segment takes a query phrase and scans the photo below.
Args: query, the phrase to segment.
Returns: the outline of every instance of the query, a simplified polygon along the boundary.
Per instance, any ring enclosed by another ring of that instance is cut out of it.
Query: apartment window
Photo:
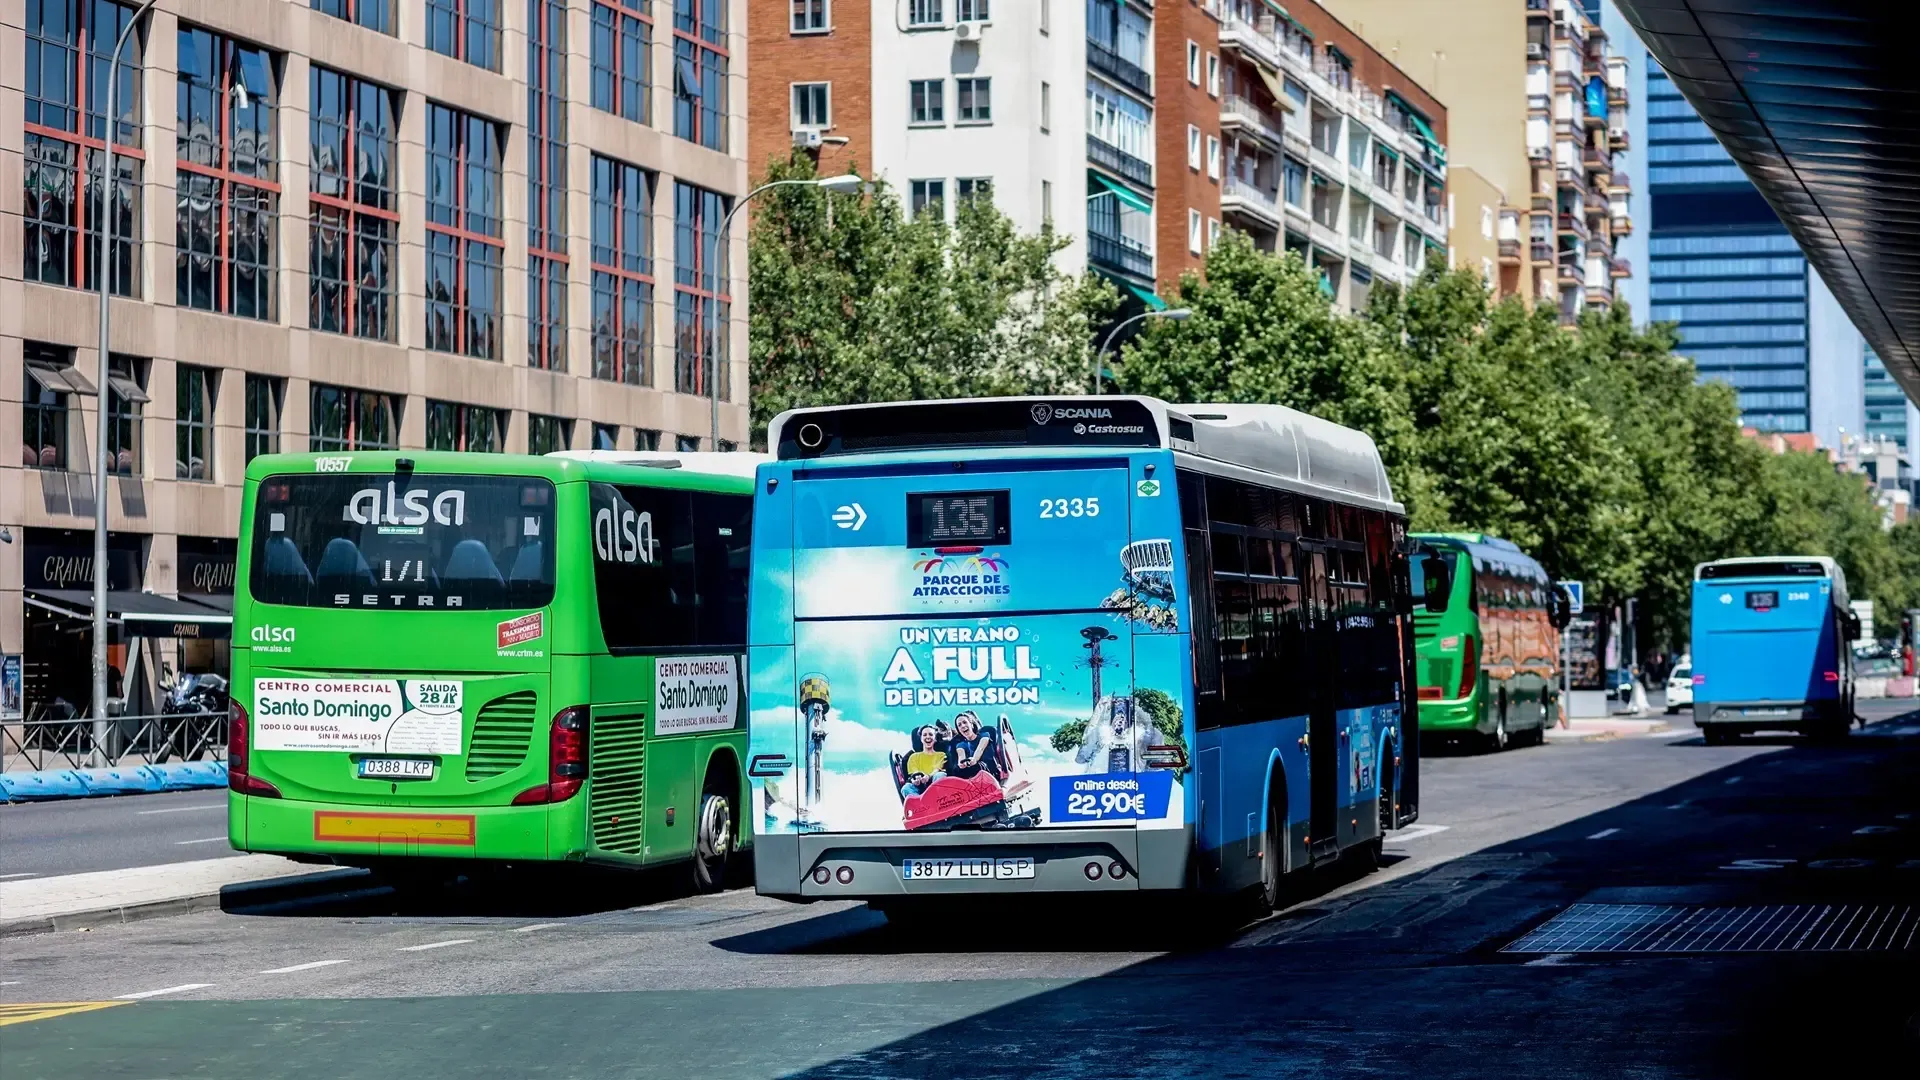
[[[1353,169],[1364,169],[1368,158],[1369,139],[1360,126],[1356,125],[1349,137],[1349,164]]]
[[[426,404],[426,450],[498,453],[504,450],[507,415],[505,410],[451,402],[430,400]]]
[[[675,390],[707,397],[716,385],[709,377],[710,367],[718,372],[717,390],[723,399],[730,398],[730,256],[719,230],[729,212],[730,200],[724,195],[687,184],[675,182]]]
[[[910,26],[945,26],[943,0],[909,0],[908,21]]]
[[[1201,170],[1203,164],[1202,141],[1202,133],[1198,127],[1190,124],[1187,130],[1187,155],[1189,168],[1195,171]]]
[[[1199,255],[1202,251],[1202,239],[1203,217],[1200,211],[1196,209],[1188,209],[1188,244],[1190,253]]]
[[[112,353],[109,358],[108,416],[108,449],[106,463],[108,471],[124,475],[139,475],[143,456],[143,434],[144,406],[149,400],[145,387],[147,364],[146,360]]]
[[[570,449],[572,421],[561,417],[536,414],[530,414],[528,418],[528,454],[541,455]]]
[[[1197,43],[1190,39],[1186,43],[1186,58],[1187,78],[1190,84],[1197,87],[1201,84],[1201,50]]]
[[[217,374],[211,369],[179,363],[176,367],[176,479],[201,481],[214,478],[211,462],[214,397]]]
[[[943,92],[945,80],[910,80],[910,123],[917,125],[944,124]]]
[[[68,462],[69,394],[90,394],[94,389],[73,367],[73,349],[26,341],[23,345],[24,369],[23,417],[23,464],[29,468],[64,468]]]
[[[647,0],[594,0],[592,7],[591,65],[592,67],[592,107],[644,124],[650,121],[650,64],[652,25]]]
[[[395,189],[395,113],[393,93],[386,88],[317,66],[310,68],[310,201],[311,211],[309,326],[313,329],[385,341],[392,341],[396,235],[399,221]]]
[[[792,106],[791,125],[792,130],[810,129],[823,130],[831,127],[830,110],[830,83],[802,83],[791,85]]]
[[[1043,81],[1040,85],[1039,99],[1040,109],[1039,128],[1042,133],[1050,132],[1051,120],[1051,101],[1050,84]]]
[[[1207,247],[1210,252],[1218,243],[1221,235],[1222,227],[1220,220],[1209,218],[1207,222]]]
[[[675,63],[675,136],[724,152],[727,148],[728,85],[727,80],[729,57],[725,47],[728,0],[674,0],[675,18],[673,39]]]
[[[284,379],[247,373],[244,384],[245,405],[244,416],[245,458],[248,462],[258,455],[278,452],[282,404],[284,399]]]
[[[277,79],[269,53],[205,30],[183,27],[178,34],[177,151],[177,302],[180,306],[269,321],[277,319],[276,294],[277,211],[280,188],[277,179]]]
[[[798,34],[823,33],[830,29],[829,12],[829,0],[792,0],[791,33]]]
[[[596,423],[592,425],[592,442],[591,449],[598,451],[612,451],[618,449],[619,433],[618,425]]]
[[[992,179],[985,177],[962,177],[956,179],[956,196],[961,203],[976,199],[991,203]]]
[[[1043,223],[1050,226],[1053,219],[1053,191],[1051,181],[1041,180],[1041,206]]]
[[[1218,55],[1209,53],[1206,58],[1206,68],[1207,90],[1210,96],[1218,97],[1221,89],[1221,79],[1220,60]]]
[[[638,385],[651,383],[649,359],[652,345],[653,270],[651,256],[653,175],[634,166],[597,155],[592,158],[592,296],[593,378]]]
[[[917,217],[924,213],[930,212],[936,216],[944,218],[944,199],[945,183],[943,179],[917,179],[910,181],[910,207],[911,215]]]
[[[428,49],[492,71],[500,71],[500,7],[504,0],[426,0],[426,35]]]
[[[569,141],[567,123],[567,0],[529,0],[527,161],[528,189],[528,364],[532,368],[560,371],[567,369],[567,287],[569,272],[567,205]]]
[[[984,22],[990,20],[990,0],[956,0],[956,22]]]
[[[955,80],[958,111],[957,122],[962,123],[984,124],[991,122],[991,78],[960,78]]]
[[[102,157],[108,132],[104,103],[108,58],[133,9],[97,0],[33,0],[25,9],[23,277],[48,284],[93,289],[99,287]],[[144,59],[143,37],[131,34],[121,58],[112,128],[116,156],[111,198],[115,239],[111,292],[128,298],[141,296],[141,188],[144,164],[140,125]]]
[[[1221,177],[1221,143],[1217,137],[1209,135],[1206,139],[1206,155],[1207,175],[1211,178],[1217,180]]]
[[[314,383],[311,388],[309,449],[316,452],[396,449],[399,421],[398,402],[394,395]]]
[[[391,36],[395,31],[393,19],[393,0],[312,0],[312,8],[317,11]]]
[[[501,167],[499,127],[493,122],[430,101],[427,106],[426,341],[428,349],[497,360],[503,243],[500,201]]]
[[[686,453],[699,452],[701,439],[697,436],[681,435],[675,435],[675,452]]]
[[[660,446],[661,433],[656,430],[635,428],[635,449],[643,451],[658,451]]]
[[[1294,206],[1304,208],[1306,204],[1306,170],[1304,166],[1290,158],[1284,158],[1282,166],[1283,182],[1283,195],[1286,202]]]

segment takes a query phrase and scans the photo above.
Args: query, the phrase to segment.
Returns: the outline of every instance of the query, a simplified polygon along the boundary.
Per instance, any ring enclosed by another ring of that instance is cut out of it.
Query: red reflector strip
[[[1704,685],[1707,677],[1703,674],[1697,674],[1692,677],[1692,684],[1696,686]]]
[[[1418,688],[1418,698],[1421,700],[1439,700],[1443,698],[1444,692],[1444,688],[1435,686],[1423,686]]]

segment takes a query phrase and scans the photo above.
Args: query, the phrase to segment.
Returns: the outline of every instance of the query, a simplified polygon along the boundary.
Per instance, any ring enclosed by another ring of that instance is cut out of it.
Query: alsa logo
[[[637,512],[624,507],[618,511],[611,507],[603,507],[596,511],[594,518],[595,554],[600,561],[630,563],[639,562],[654,564],[658,546],[650,512]]]
[[[414,488],[398,494],[394,483],[390,482],[385,487],[383,506],[381,489],[375,488],[362,489],[353,495],[343,512],[343,519],[359,524],[424,525],[430,520],[442,525],[463,525],[466,494],[463,490],[449,490],[432,497],[430,505],[428,489]]]
[[[268,644],[293,644],[296,639],[296,628],[266,625],[252,627],[250,636],[253,643]]]

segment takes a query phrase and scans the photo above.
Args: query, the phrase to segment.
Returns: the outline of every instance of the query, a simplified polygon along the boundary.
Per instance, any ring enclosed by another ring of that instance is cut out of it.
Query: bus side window
[[[710,493],[693,493],[692,497],[695,552],[697,611],[697,642],[702,645],[744,647],[746,636],[749,552],[751,535],[751,497]]]
[[[697,595],[693,526],[689,493],[667,489],[593,484],[590,499],[594,540],[596,590],[603,634],[610,650],[697,644]]]

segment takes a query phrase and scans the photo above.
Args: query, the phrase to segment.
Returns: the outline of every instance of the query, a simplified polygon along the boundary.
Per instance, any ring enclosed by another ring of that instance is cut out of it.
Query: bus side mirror
[[[1449,567],[1441,556],[1430,551],[1416,556],[1413,561],[1416,572],[1422,575],[1422,604],[1428,612],[1438,614],[1447,611],[1452,583]]]
[[[1845,629],[1848,642],[1860,640],[1862,625],[1859,615],[1854,612],[1848,612],[1845,617]]]
[[[1570,623],[1572,618],[1571,601],[1565,589],[1555,585],[1553,595],[1553,601],[1551,609],[1550,620],[1555,630],[1564,630]]]

